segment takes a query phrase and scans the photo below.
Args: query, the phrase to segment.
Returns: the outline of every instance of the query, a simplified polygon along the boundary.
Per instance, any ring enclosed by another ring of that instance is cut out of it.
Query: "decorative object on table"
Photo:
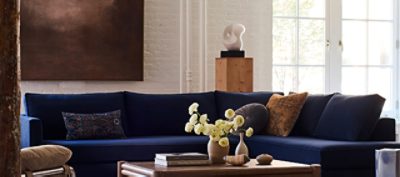
[[[223,157],[229,154],[230,146],[222,146],[216,141],[214,141],[210,139],[208,142],[207,147],[207,151],[209,156],[209,160],[210,160],[212,164],[222,164],[226,162],[223,159]]]
[[[208,160],[209,158],[207,154],[200,153],[196,152],[186,152],[182,153],[157,153],[155,157],[155,158],[163,160]]]
[[[215,84],[216,90],[222,91],[235,92],[253,92],[253,58],[249,57],[227,57],[223,58],[216,58],[215,65]]]
[[[240,140],[235,150],[235,155],[247,155],[247,156],[249,155],[248,148],[244,141],[244,133],[242,132],[240,133],[239,134]]]
[[[156,165],[169,166],[197,166],[206,165],[210,165],[210,163],[211,163],[209,159],[197,160],[168,160],[158,159],[156,157],[154,162]]]
[[[244,106],[236,110],[235,113],[238,115],[242,115],[245,119],[245,124],[241,127],[244,129],[248,129],[246,128],[252,127],[251,131],[258,132],[258,133],[264,130],[268,120],[268,112],[265,106],[261,104],[256,103],[252,103]],[[240,140],[237,146],[235,151],[235,155],[243,154],[248,155],[249,155],[248,151],[248,147],[246,145],[244,141],[244,136],[245,132],[241,131],[243,132],[236,132],[240,135]],[[253,134],[253,132],[250,133]]]
[[[234,166],[241,166],[249,162],[250,162],[250,158],[246,155],[242,154],[241,155],[229,156],[225,156],[224,159],[226,163]]]
[[[258,163],[258,165],[270,165],[273,160],[273,157],[271,155],[267,154],[261,154],[257,156],[256,159]]]
[[[20,153],[21,161],[21,173],[25,176],[31,177],[35,175],[35,173],[40,172],[41,176],[49,176],[46,174],[52,175],[59,174],[60,177],[63,176],[67,177],[74,176],[74,172],[72,168],[66,164],[72,156],[72,151],[65,147],[57,145],[44,145],[40,146],[36,146],[21,149]]]
[[[303,93],[295,94],[284,96],[277,94],[273,94],[269,100],[266,107],[269,109],[269,116],[268,123],[266,129],[266,133],[270,135],[281,136],[285,137],[289,135],[294,126],[304,104],[308,94],[307,91]]]
[[[143,77],[144,1],[145,0],[120,0],[116,1],[110,0],[30,0],[21,2],[21,37],[22,44],[21,47],[21,74],[22,80],[109,80],[142,81]]]
[[[188,152],[186,153],[157,153],[155,156],[155,164],[165,166],[184,166],[203,165],[209,165],[210,163],[209,158],[207,154],[205,154],[194,152]]]
[[[185,131],[189,133],[193,131],[195,134],[200,135],[202,134],[210,138],[207,146],[209,158],[213,164],[226,163],[223,159],[224,156],[228,155],[229,151],[229,141],[228,136],[234,132],[246,132],[246,136],[251,137],[254,130],[250,127],[246,130],[242,128],[245,122],[244,116],[239,115],[235,115],[235,111],[231,109],[225,110],[225,116],[226,120],[220,119],[216,120],[214,124],[210,124],[207,114],[200,114],[198,111],[199,103],[193,103],[188,107],[190,117],[189,122],[185,126]]]
[[[400,149],[389,149],[385,148],[385,149],[376,150],[375,153],[375,159],[376,177],[399,177],[400,175]]]
[[[122,126],[121,117],[121,110],[109,112],[103,113],[83,114],[73,113],[69,113],[61,112],[64,119],[66,130],[67,128],[67,133],[66,140],[83,139],[103,139],[122,138],[126,137],[124,133]]]

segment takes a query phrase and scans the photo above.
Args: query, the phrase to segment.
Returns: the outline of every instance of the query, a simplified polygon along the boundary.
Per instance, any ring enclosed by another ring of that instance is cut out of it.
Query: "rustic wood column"
[[[19,158],[20,150],[20,125],[19,121],[20,107],[20,93],[19,82],[20,78],[19,63],[19,14],[19,0],[0,0],[0,177],[15,177],[20,176],[20,162]]]

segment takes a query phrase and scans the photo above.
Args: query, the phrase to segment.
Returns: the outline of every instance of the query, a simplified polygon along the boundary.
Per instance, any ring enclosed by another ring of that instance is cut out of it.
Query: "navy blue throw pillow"
[[[220,91],[216,91],[215,94],[218,114],[218,118],[223,118],[224,114],[227,109],[231,109],[235,110],[247,104],[254,103],[258,103],[264,105],[266,105],[273,94],[278,94],[283,95],[283,93],[281,92],[262,92],[240,93],[226,92]]]
[[[121,117],[121,110],[111,112],[103,113],[84,114],[72,113],[62,113],[67,131],[66,140],[86,139],[107,139],[124,138],[125,136],[122,126]]]
[[[379,95],[375,94],[369,95],[351,96],[336,94],[331,98],[322,114],[317,126],[314,132],[314,136],[319,138],[337,140],[360,141],[369,139],[379,118],[384,105],[385,99]]]
[[[312,136],[315,129],[326,106],[328,102],[334,94],[331,94],[327,95],[308,95],[304,105],[299,116],[297,120],[294,128],[291,133],[291,135],[300,136]]]

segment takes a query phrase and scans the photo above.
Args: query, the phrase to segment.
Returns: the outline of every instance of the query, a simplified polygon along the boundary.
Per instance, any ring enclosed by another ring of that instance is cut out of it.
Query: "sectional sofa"
[[[228,108],[237,109],[249,103],[257,103],[266,104],[273,92],[233,93],[216,91],[212,92],[181,94],[146,94],[127,92],[84,94],[43,94],[27,93],[24,98],[25,106],[25,115],[21,117],[21,134],[23,147],[45,144],[56,144],[68,147],[74,152],[70,163],[76,170],[78,177],[86,177],[90,176],[109,177],[116,176],[116,164],[117,160],[138,161],[150,161],[154,159],[154,154],[161,152],[185,152],[189,151],[206,152],[207,136],[193,136],[184,132],[184,126],[188,119],[187,107],[193,102],[198,102],[200,112],[207,113],[211,121],[224,116],[224,111]],[[394,119],[387,118],[363,120],[362,114],[354,115],[360,117],[359,122],[350,121],[338,122],[344,126],[332,127],[339,124],[321,125],[320,117],[333,116],[323,114],[331,107],[330,102],[336,98],[335,94],[329,95],[312,95],[308,97],[293,131],[289,137],[280,137],[258,134],[246,140],[252,158],[262,153],[268,153],[278,159],[311,164],[317,163],[322,165],[322,177],[374,177],[374,150],[382,148],[400,148],[400,144],[395,142],[395,123]],[[123,127],[127,138],[121,139],[71,140],[65,140],[66,132],[61,112],[88,113],[96,113],[107,112],[121,110]],[[365,133],[353,141],[354,130],[358,127],[367,127],[372,131]],[[344,103],[346,109],[360,109],[359,105],[345,99]],[[231,149],[234,149],[237,139],[231,138]],[[324,134],[324,130],[332,131]],[[352,110],[346,116],[352,115]]]

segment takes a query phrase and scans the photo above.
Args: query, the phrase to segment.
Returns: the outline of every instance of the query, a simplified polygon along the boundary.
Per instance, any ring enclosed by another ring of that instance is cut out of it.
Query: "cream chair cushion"
[[[31,147],[22,149],[20,154],[21,156],[21,170],[22,172],[29,171],[36,171],[61,167],[68,162],[72,155],[72,151],[65,147],[57,145],[43,145],[41,146]]]

